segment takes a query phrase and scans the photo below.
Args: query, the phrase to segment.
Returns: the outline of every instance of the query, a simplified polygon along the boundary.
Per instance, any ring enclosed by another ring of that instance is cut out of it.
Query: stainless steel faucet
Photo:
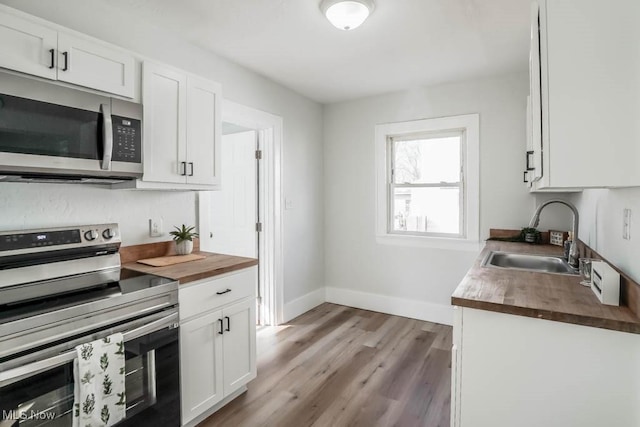
[[[570,208],[573,213],[573,228],[572,233],[573,237],[570,248],[569,256],[567,261],[572,267],[577,268],[579,261],[579,253],[577,244],[579,221],[579,214],[575,206],[569,202],[559,199],[551,199],[540,204],[537,208],[530,222],[529,227],[531,228],[535,228],[539,225],[541,211],[549,204],[558,203],[562,204]]]

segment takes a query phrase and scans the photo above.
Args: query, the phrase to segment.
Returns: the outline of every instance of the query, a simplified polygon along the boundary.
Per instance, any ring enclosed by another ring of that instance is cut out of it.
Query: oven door
[[[127,401],[126,419],[120,422],[117,426],[180,426],[179,379],[179,348],[178,339],[179,329],[174,326],[177,318],[175,314],[135,329],[134,334],[125,332],[126,376],[125,380]],[[71,426],[74,394],[73,364],[75,349],[61,354],[0,373],[0,427]]]

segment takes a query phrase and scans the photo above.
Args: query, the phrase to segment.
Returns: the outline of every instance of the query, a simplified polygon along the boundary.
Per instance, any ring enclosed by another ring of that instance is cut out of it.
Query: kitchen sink
[[[496,251],[491,251],[484,260],[482,264],[483,267],[492,267],[539,272],[557,274],[579,275],[578,270],[570,266],[563,258],[543,255],[535,255],[515,253],[511,253]]]

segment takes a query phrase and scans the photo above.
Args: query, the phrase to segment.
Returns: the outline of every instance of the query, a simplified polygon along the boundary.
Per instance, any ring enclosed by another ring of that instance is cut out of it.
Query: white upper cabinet
[[[35,21],[17,16],[3,8],[0,13],[0,67],[49,79],[62,81],[130,98],[134,97],[134,56],[124,50],[92,39],[87,36],[75,35],[59,31]]]
[[[143,133],[144,181],[184,184],[186,179],[186,97],[187,89],[186,76],[169,68],[150,62],[144,62],[143,67],[142,98],[143,104]]]
[[[219,188],[220,180],[220,144],[221,138],[220,85],[161,64],[145,61],[143,67],[142,97],[144,109],[144,179],[136,185],[140,188],[160,188],[206,190],[213,190]]]
[[[58,80],[111,93],[132,97],[134,93],[134,57],[126,52],[82,38],[63,33],[58,33]]]
[[[57,35],[56,31],[0,11],[0,60],[0,67],[50,79],[56,79]]]
[[[640,156],[640,105],[638,101],[640,92],[640,26],[636,23],[640,15],[640,2],[636,0],[622,0],[615,2],[615,6],[600,0],[540,0],[534,11],[538,11],[538,19],[533,19],[534,26],[539,23],[540,95],[538,103],[535,58],[531,72],[532,130],[537,131],[536,116],[541,113],[541,143],[534,142],[534,150],[542,149],[542,169],[534,175],[542,175],[533,184],[533,190],[555,190],[582,188],[640,186],[640,170],[637,166],[637,160]],[[535,55],[535,37],[531,46]]]
[[[188,182],[196,184],[219,185],[220,175],[220,134],[221,130],[218,124],[221,123],[220,100],[220,88],[218,84],[200,78],[189,76],[187,80],[187,139],[188,143],[187,154],[189,173],[187,177]]]

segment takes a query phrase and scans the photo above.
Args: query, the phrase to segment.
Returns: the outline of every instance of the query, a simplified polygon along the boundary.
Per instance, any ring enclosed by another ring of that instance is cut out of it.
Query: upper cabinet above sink
[[[531,82],[528,111],[528,145],[526,155],[525,180],[533,191],[567,191],[598,187],[619,187],[640,186],[640,169],[637,165],[640,154],[640,50],[637,45],[640,38],[640,3],[636,0],[619,0],[613,4],[599,0],[540,0],[532,7],[532,18],[530,72]]]
[[[1,9],[0,16],[0,67],[48,79],[60,81],[130,98],[134,97],[135,60],[132,54],[117,47],[76,33],[59,31],[52,26],[48,26],[36,18],[27,18]]]

